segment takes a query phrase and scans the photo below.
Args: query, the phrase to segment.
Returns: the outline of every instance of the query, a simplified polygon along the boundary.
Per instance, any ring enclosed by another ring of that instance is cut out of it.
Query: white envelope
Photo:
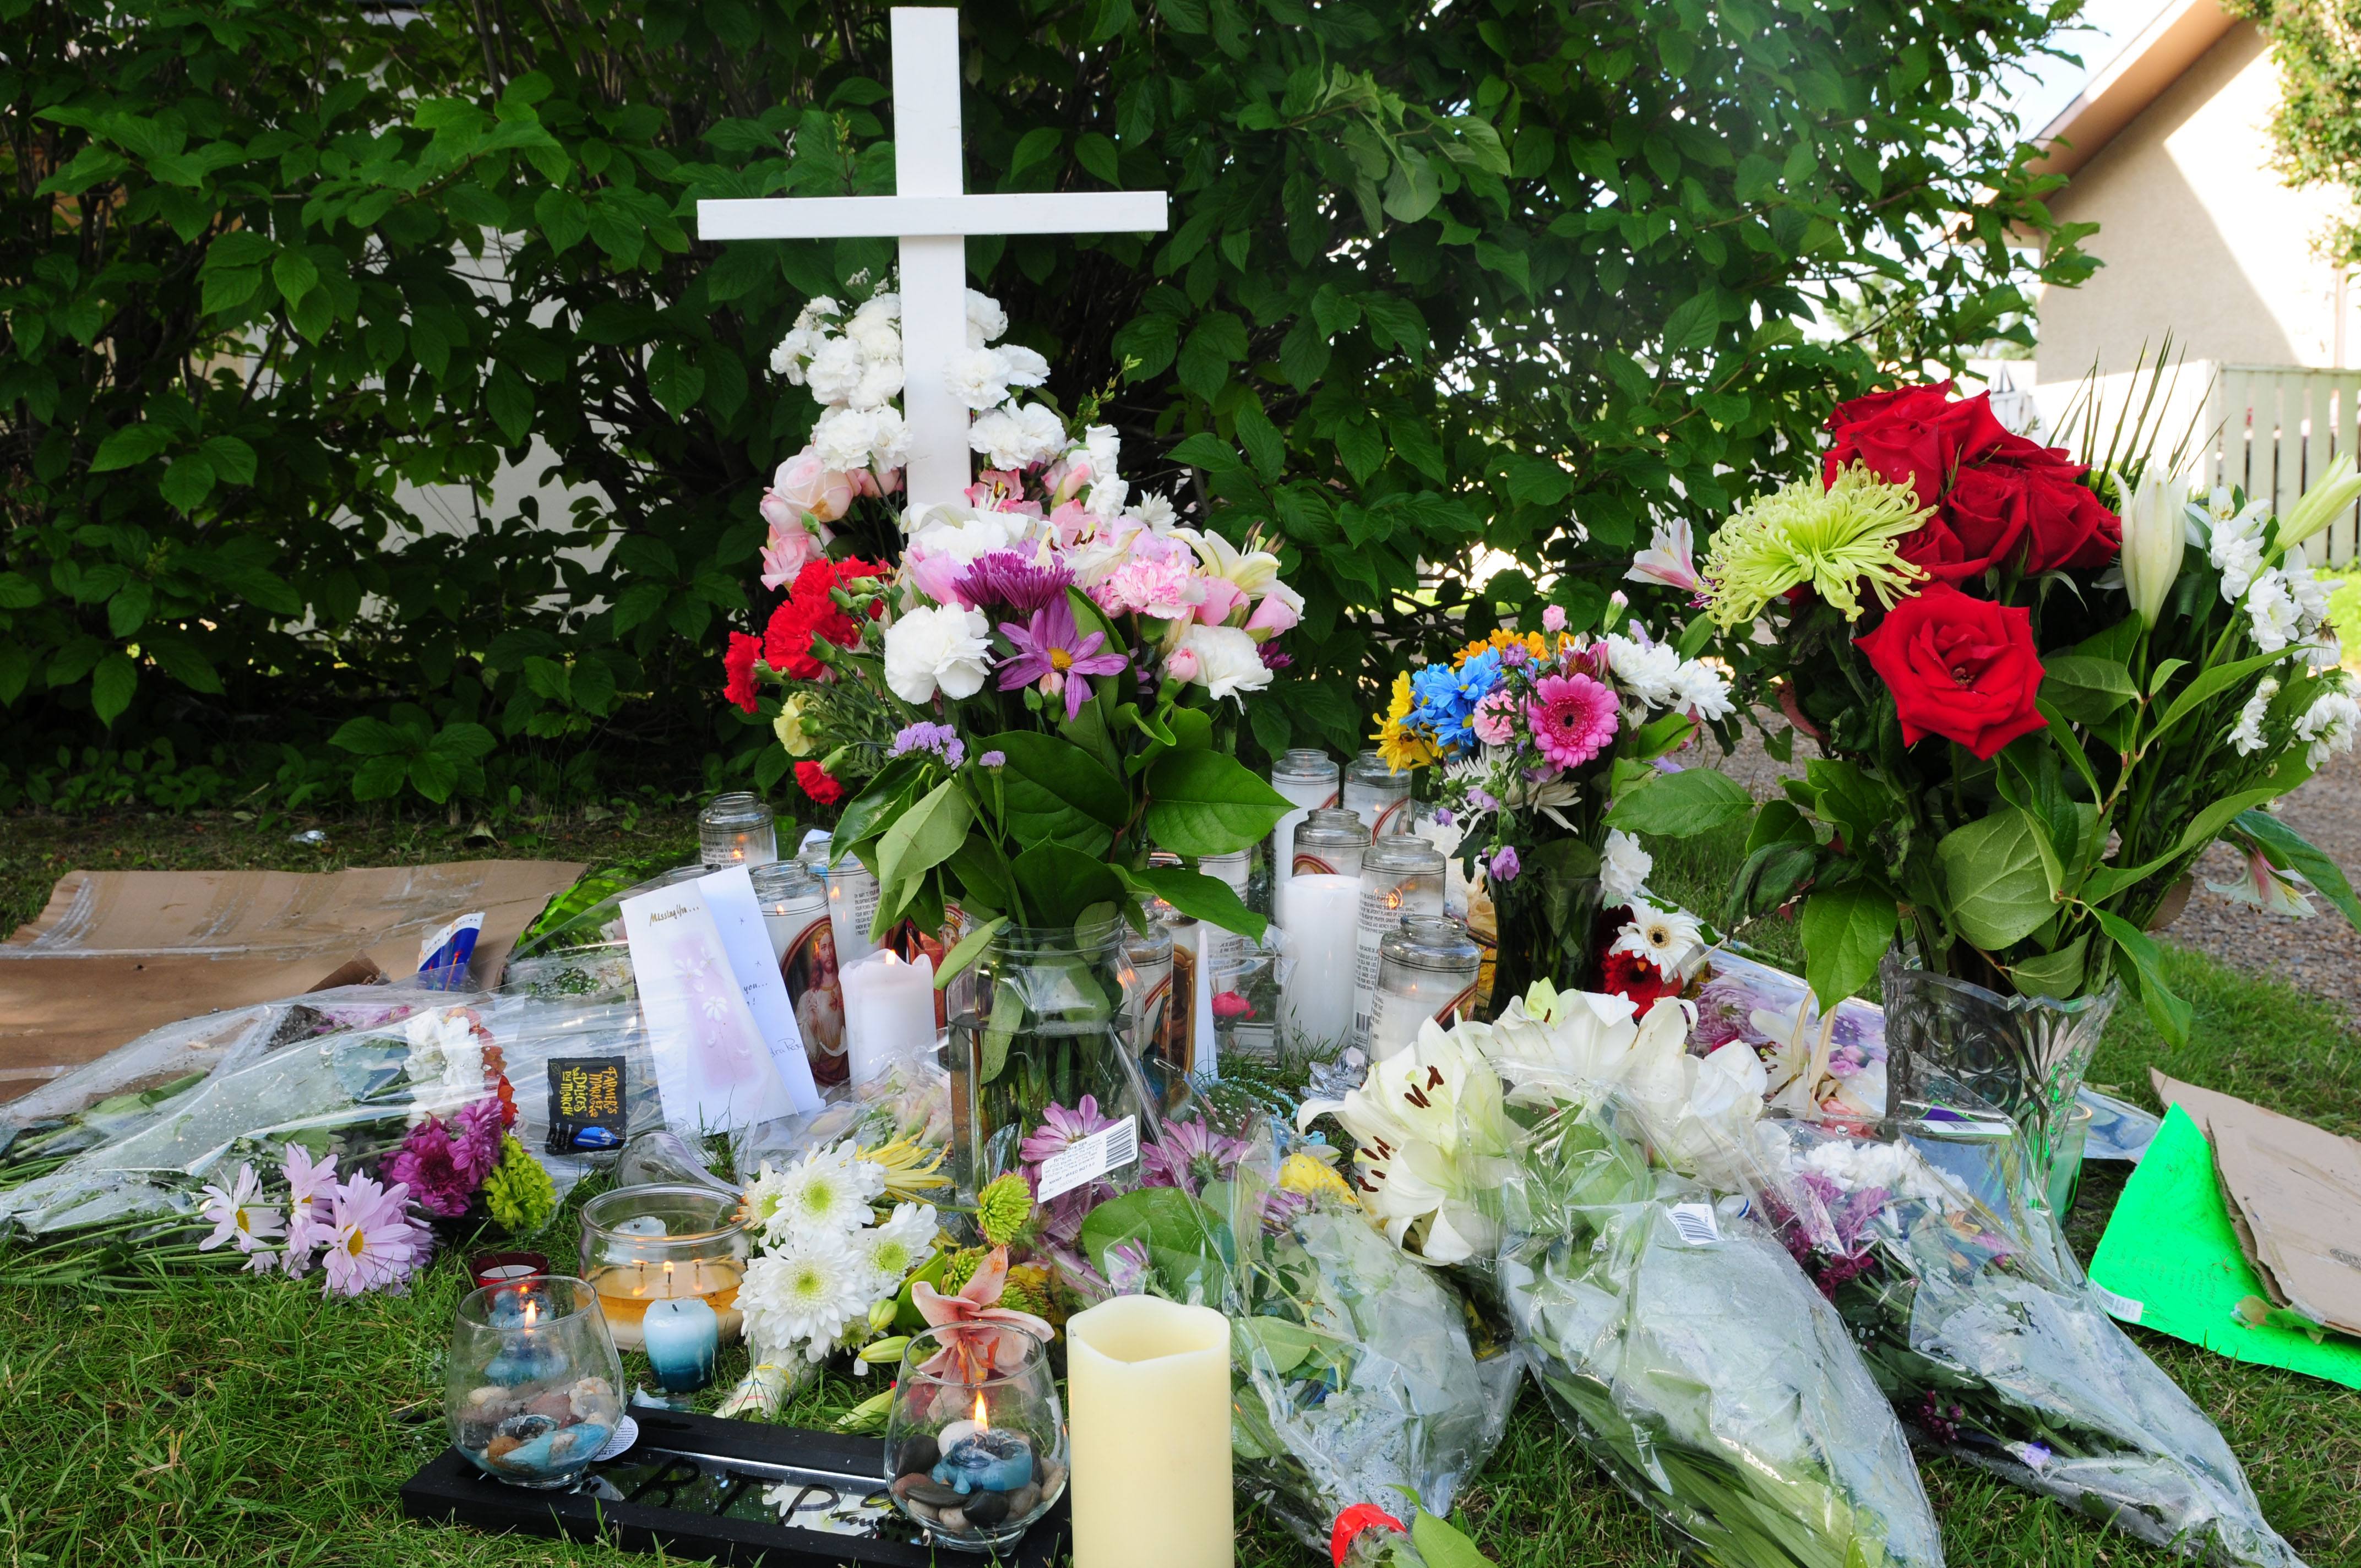
[[[785,1116],[796,1109],[730,960],[722,933],[697,883],[678,883],[622,901],[620,906],[666,1121],[675,1127],[708,1132],[733,1130]]]

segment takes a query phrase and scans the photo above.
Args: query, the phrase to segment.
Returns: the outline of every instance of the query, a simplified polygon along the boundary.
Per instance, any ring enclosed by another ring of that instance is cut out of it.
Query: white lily
[[[2235,901],[2277,914],[2301,918],[2312,916],[2316,912],[2307,894],[2306,884],[2297,873],[2278,872],[2259,849],[2248,851],[2243,875],[2223,883],[2207,879],[2208,889]]]
[[[1218,533],[1174,527],[1172,536],[1183,539],[1195,551],[1208,574],[1229,581],[1251,598],[1285,588],[1279,581],[1280,564],[1277,555],[1259,550],[1242,552]],[[1301,605],[1301,596],[1287,588],[1284,599],[1300,612]]]
[[[2349,509],[2361,495],[2361,476],[2356,476],[2355,461],[2349,453],[2341,453],[2282,519],[2278,541],[2283,549],[2295,546],[2326,528],[2339,514]]]
[[[1667,997],[1658,1001],[1642,1022],[1625,1083],[1656,1158],[1685,1173],[1702,1174],[1724,1168],[1732,1157],[1750,1146],[1763,1112],[1767,1076],[1755,1051],[1742,1041],[1730,1041],[1701,1059],[1685,1048],[1691,1018],[1689,1004]]]
[[[2180,570],[2186,543],[2186,517],[2190,489],[2186,479],[2168,479],[2151,468],[2133,492],[2123,518],[2121,561],[2125,591],[2144,625],[2153,628],[2158,622],[2167,596]]]

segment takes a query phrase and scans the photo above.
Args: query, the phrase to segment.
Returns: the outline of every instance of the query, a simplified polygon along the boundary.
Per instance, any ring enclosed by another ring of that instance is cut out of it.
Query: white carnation
[[[1042,386],[1049,377],[1049,364],[1044,356],[1032,349],[1017,345],[1001,345],[995,351],[1001,355],[1006,367],[1005,378],[1009,384],[1016,387],[1033,388]]]
[[[1127,481],[1111,477],[1100,480],[1091,486],[1086,503],[1087,510],[1103,521],[1111,521],[1122,512],[1128,488]]]
[[[851,333],[856,325],[864,323],[873,327],[877,323],[895,324],[900,320],[900,303],[898,292],[885,291],[874,295],[857,308],[845,330]]]
[[[1625,695],[1650,707],[1665,707],[1673,701],[1682,664],[1676,650],[1664,642],[1646,644],[1618,634],[1609,634],[1604,639],[1609,653],[1610,667]]]
[[[1923,1201],[1938,1201],[1946,1193],[1943,1182],[1907,1143],[1832,1138],[1811,1146],[1797,1164],[1803,1171],[1820,1176],[1850,1194],[1880,1189],[1896,1197]]]
[[[965,312],[970,347],[980,347],[995,341],[1007,331],[1008,319],[1001,305],[994,300],[971,288],[965,291]]]
[[[868,361],[848,400],[852,408],[866,411],[875,411],[883,408],[901,393],[904,388],[904,375],[899,358],[888,361]]]
[[[1644,893],[1646,881],[1653,870],[1653,858],[1633,834],[1619,829],[1609,829],[1603,853],[1599,879],[1603,900],[1609,907],[1625,905]]]
[[[823,414],[813,429],[811,444],[826,468],[846,473],[869,465],[876,441],[880,411],[837,407]]]
[[[795,386],[805,382],[804,363],[816,354],[823,342],[822,335],[799,324],[784,336],[770,356],[770,367],[773,372],[783,377]]]
[[[949,606],[923,606],[905,613],[885,630],[884,667],[888,686],[905,701],[921,707],[931,702],[938,690],[956,699],[973,696],[983,685],[989,668],[988,622],[982,613]]]
[[[825,323],[831,323],[841,314],[841,306],[830,296],[821,295],[810,300],[799,313],[795,323],[795,330],[825,335]]]
[[[994,467],[1015,472],[1048,462],[1064,450],[1065,437],[1062,422],[1054,411],[1042,404],[994,409],[972,422],[970,433],[972,449],[990,457]]]
[[[952,357],[946,369],[946,386],[965,407],[979,411],[996,408],[1007,400],[1011,366],[1003,351],[989,347],[972,348]]]
[[[1094,474],[1103,477],[1115,476],[1118,469],[1120,441],[1118,433],[1114,426],[1102,424],[1087,427],[1084,433],[1083,444]]]
[[[814,355],[806,370],[806,379],[815,399],[824,403],[841,404],[849,402],[864,369],[860,347],[845,337],[831,338]]]
[[[857,345],[864,358],[873,363],[882,361],[899,362],[903,353],[902,340],[895,316],[886,313],[873,313],[865,305],[844,328],[846,337]]]
[[[903,414],[898,409],[882,406],[872,413],[873,461],[879,469],[897,469],[906,466],[909,453],[909,432]]]

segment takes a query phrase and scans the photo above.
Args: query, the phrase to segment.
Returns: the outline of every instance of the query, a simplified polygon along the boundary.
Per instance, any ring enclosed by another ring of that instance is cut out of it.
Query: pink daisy
[[[419,1263],[422,1248],[407,1212],[409,1190],[399,1182],[386,1190],[368,1178],[357,1176],[338,1187],[332,1197],[327,1242],[323,1259],[326,1277],[323,1293],[353,1296],[401,1283]]]
[[[1550,762],[1564,769],[1577,766],[1597,755],[1614,738],[1619,723],[1617,698],[1608,687],[1585,674],[1545,676],[1536,683],[1535,693],[1526,707],[1538,748]]]

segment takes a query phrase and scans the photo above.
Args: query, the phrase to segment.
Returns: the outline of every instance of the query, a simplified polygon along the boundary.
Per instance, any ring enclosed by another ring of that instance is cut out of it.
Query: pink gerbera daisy
[[[1614,737],[1619,724],[1618,702],[1612,691],[1587,674],[1547,675],[1536,683],[1535,695],[1527,703],[1528,715],[1538,747],[1548,762],[1562,768],[1575,767],[1594,758]]]

